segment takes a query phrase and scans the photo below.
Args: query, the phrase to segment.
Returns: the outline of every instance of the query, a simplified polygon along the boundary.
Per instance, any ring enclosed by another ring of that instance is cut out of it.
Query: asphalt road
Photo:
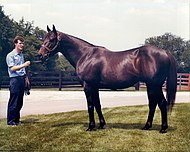
[[[21,111],[21,116],[24,116],[34,114],[46,114],[64,112],[79,110],[85,110],[87,109],[87,105],[85,95],[83,91],[42,91],[32,90],[30,95],[24,97],[24,105]],[[148,103],[147,93],[144,91],[133,91],[135,92],[129,91],[100,91],[100,97],[102,108],[113,107],[123,106],[140,105],[147,105]],[[4,90],[0,90],[0,118],[4,118],[6,117],[7,105],[9,97],[9,91]],[[185,103],[190,102],[190,92],[177,92],[176,103]]]

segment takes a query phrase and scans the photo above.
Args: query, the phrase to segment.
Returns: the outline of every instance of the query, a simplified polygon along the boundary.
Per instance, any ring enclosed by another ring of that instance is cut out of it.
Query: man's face
[[[24,46],[24,42],[23,42],[19,40],[18,40],[16,44],[15,42],[15,47],[18,51],[22,51]]]

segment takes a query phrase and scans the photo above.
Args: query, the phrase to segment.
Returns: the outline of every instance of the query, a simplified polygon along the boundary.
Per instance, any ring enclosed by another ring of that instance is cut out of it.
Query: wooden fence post
[[[136,91],[139,91],[140,89],[140,82],[136,83],[134,86]]]
[[[180,72],[179,77],[179,90],[182,90],[182,74]]]
[[[60,71],[59,74],[59,91],[61,91],[62,87],[62,71]]]
[[[190,90],[190,74],[188,74],[188,90]]]

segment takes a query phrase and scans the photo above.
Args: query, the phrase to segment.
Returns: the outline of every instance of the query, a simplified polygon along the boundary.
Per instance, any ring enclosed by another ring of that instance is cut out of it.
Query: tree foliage
[[[60,55],[59,55],[58,59],[56,61],[56,70],[67,71],[74,71],[75,70],[74,67],[71,66],[69,62],[68,62],[62,54]]]
[[[12,40],[12,38],[15,34],[14,30],[12,30],[12,28],[14,24],[13,20],[10,20],[8,16],[5,15],[3,11],[1,5],[0,8],[0,55],[1,53],[0,58],[0,70],[4,69],[6,67],[5,64],[6,64],[5,61],[5,57],[7,53],[7,51],[11,49],[12,43],[11,38]]]
[[[165,33],[164,35],[152,37],[145,40],[145,44],[149,44],[157,46],[159,48],[164,49],[171,52],[174,56],[176,58],[177,64],[177,68],[178,72],[185,72],[189,73],[190,71],[190,41],[186,41],[184,40],[180,37],[174,35],[170,33]]]
[[[1,59],[0,66],[0,71],[6,71],[7,69],[6,60],[6,56],[14,47],[13,40],[16,35],[20,35],[24,37],[25,39],[25,45],[23,53],[24,53],[25,59],[25,60],[29,60],[32,61],[36,60],[35,56],[36,56],[38,51],[41,46],[44,37],[46,33],[47,32],[43,30],[38,27],[34,27],[32,22],[25,21],[23,17],[19,22],[14,21],[14,20],[9,18],[9,16],[5,15],[2,6],[0,6],[0,57],[0,61]],[[49,71],[60,70],[64,68],[67,69],[66,66],[72,67],[68,64],[66,65],[60,64],[64,67],[62,67],[56,63],[60,62],[58,61],[59,57],[60,56],[56,55],[55,56],[51,58],[46,62],[43,64],[32,63],[28,69],[30,71],[45,71],[45,70]]]
[[[32,22],[25,21],[23,17],[18,23],[5,14],[3,10],[3,6],[0,6],[0,62],[0,72],[3,71],[7,71],[7,67],[5,59],[6,59],[6,55],[14,48],[14,43],[13,45],[12,41],[16,35],[22,35],[25,39],[25,47],[23,52],[25,56],[25,60],[29,60],[31,61],[35,60],[35,57],[41,45],[46,32],[38,27],[34,27]],[[177,61],[177,64],[178,72],[190,72],[190,41],[185,41],[181,38],[170,33],[165,33],[164,35],[148,38],[145,40],[145,44],[150,44],[169,51],[174,55]],[[58,55],[58,54],[53,57],[50,58],[46,63],[42,64],[32,63],[30,67],[29,68],[30,71],[42,71],[46,70],[50,71],[61,70],[66,71],[75,69],[67,62],[63,55]]]

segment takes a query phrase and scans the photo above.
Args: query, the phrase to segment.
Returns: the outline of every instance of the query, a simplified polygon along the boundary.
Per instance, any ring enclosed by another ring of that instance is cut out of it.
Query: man
[[[25,82],[26,78],[28,83],[29,82],[27,77],[26,76],[26,72],[25,67],[29,66],[30,65],[30,61],[28,61],[24,62],[24,58],[22,52],[24,45],[24,38],[20,36],[16,36],[13,41],[15,46],[15,48],[7,55],[6,60],[8,68],[8,71],[10,79],[10,89],[9,87],[10,92],[10,96],[8,104],[7,115],[7,124],[13,126],[15,126],[19,124],[20,120],[20,111],[23,105],[23,99],[25,86]]]

